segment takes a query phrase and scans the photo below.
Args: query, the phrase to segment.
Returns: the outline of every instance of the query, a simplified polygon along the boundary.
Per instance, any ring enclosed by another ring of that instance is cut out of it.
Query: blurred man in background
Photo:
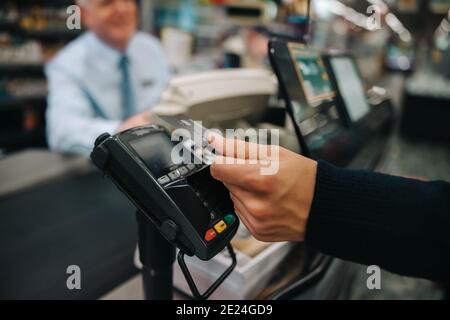
[[[56,151],[89,155],[96,137],[105,131],[113,134],[132,127],[149,124],[151,116],[150,109],[158,102],[160,95],[169,81],[169,70],[160,44],[154,37],[137,31],[138,20],[137,15],[137,5],[135,0],[78,0],[76,4],[80,5],[83,21],[88,31],[65,47],[46,67],[46,73],[49,83],[47,118],[47,134],[50,148]]]

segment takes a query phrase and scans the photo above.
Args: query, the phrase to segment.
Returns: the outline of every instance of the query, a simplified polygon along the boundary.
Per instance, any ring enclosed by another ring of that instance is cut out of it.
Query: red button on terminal
[[[217,234],[214,229],[210,228],[212,229],[209,229],[206,233],[204,238],[206,241],[210,241],[214,239],[217,235]]]

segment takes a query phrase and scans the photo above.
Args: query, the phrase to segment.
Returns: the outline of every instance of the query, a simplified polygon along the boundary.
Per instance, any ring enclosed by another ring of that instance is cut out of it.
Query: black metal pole
[[[153,223],[141,212],[137,210],[137,217],[139,237],[138,243],[139,247],[140,259],[143,265],[142,273],[143,279],[143,286],[145,299],[150,300],[171,300],[173,297],[173,264],[175,260],[175,247],[168,242],[160,233]]]

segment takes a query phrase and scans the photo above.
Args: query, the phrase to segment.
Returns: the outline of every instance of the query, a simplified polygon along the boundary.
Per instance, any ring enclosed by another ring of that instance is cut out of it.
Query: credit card
[[[183,115],[170,116],[162,115],[157,116],[164,122],[163,124],[171,133],[178,129],[183,129],[188,131],[191,139],[195,140],[199,139],[207,141],[204,136],[207,130],[205,127],[203,127],[199,121],[195,121]],[[179,131],[182,133],[182,130]]]
[[[162,125],[171,132],[171,136],[183,141],[183,148],[191,153],[195,159],[196,164],[201,163],[209,165],[213,162],[215,155],[215,149],[210,145],[208,143],[206,135],[207,129],[201,125],[201,123],[193,120],[183,115],[170,116],[158,115],[158,118],[163,121]]]

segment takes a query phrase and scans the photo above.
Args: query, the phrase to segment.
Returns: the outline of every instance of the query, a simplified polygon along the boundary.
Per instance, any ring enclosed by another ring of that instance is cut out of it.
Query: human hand
[[[217,156],[211,167],[211,173],[214,178],[223,182],[230,192],[230,196],[234,203],[235,209],[241,220],[257,240],[266,242],[289,241],[302,241],[305,237],[307,222],[314,194],[317,166],[316,162],[278,146],[264,146],[237,140],[224,139],[219,134],[210,134],[208,141],[222,156]],[[267,166],[267,161],[278,161],[278,171],[271,175],[261,175],[261,166]],[[260,149],[270,149],[270,157],[262,157],[251,150]],[[238,162],[237,159],[246,159],[244,164]],[[272,156],[278,152],[278,157]]]
[[[140,113],[139,113],[130,117],[124,121],[122,123],[117,130],[117,132],[121,132],[126,130],[132,128],[144,125],[150,124],[151,120],[151,112],[149,111],[145,111]]]

